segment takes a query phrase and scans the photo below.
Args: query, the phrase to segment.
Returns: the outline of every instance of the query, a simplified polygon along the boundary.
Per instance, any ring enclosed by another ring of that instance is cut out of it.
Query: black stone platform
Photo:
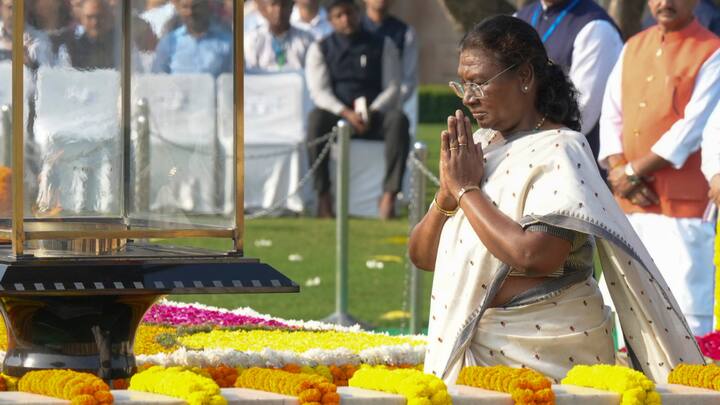
[[[20,259],[12,258],[9,246],[0,246],[0,302],[8,333],[8,349],[3,365],[4,372],[17,377],[30,370],[53,368],[66,368],[91,372],[105,379],[126,378],[136,370],[133,349],[135,332],[145,312],[161,295],[172,294],[259,293],[298,292],[300,286],[260,260],[202,250],[158,245],[136,245],[130,242],[122,250],[106,256],[67,256],[67,251],[54,257],[51,252],[43,251],[44,257],[27,256]]]

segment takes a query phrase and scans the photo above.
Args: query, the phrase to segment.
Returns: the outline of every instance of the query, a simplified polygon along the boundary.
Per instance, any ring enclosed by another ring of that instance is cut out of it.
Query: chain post
[[[411,231],[420,221],[424,215],[425,211],[426,176],[420,168],[425,166],[428,152],[427,145],[422,142],[415,142],[413,146],[413,154],[419,164],[413,165],[411,180],[411,189],[414,191],[411,194],[412,201],[409,214],[409,227]],[[421,333],[422,323],[422,311],[421,304],[422,280],[420,271],[415,265],[411,264],[408,268],[410,281],[409,285],[410,309],[411,314],[410,321],[410,333],[417,334]]]

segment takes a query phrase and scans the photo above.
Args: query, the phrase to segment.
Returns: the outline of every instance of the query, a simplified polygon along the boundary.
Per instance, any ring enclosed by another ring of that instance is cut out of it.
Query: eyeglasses
[[[454,91],[456,95],[462,99],[464,99],[466,93],[472,97],[483,98],[487,97],[485,91],[483,90],[490,82],[516,66],[516,64],[513,64],[489,79],[484,82],[480,84],[469,82],[462,84],[456,81],[450,81],[449,85]]]

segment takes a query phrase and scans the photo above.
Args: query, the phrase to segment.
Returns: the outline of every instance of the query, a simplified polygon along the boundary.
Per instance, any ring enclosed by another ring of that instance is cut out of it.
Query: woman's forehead
[[[458,76],[462,77],[475,76],[485,76],[495,71],[499,65],[491,53],[480,49],[466,49],[460,53],[458,69]]]

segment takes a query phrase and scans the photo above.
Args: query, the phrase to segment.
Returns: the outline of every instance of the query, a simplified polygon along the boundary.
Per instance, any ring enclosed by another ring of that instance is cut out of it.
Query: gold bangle
[[[460,204],[461,198],[468,192],[482,189],[479,186],[475,185],[469,185],[471,186],[466,186],[462,187],[458,193],[457,201],[458,203],[458,207]]]
[[[455,210],[446,210],[441,207],[440,206],[436,199],[434,197],[431,205],[435,207],[435,209],[445,216],[447,217],[451,217],[455,215],[457,213],[458,209],[457,207]]]

